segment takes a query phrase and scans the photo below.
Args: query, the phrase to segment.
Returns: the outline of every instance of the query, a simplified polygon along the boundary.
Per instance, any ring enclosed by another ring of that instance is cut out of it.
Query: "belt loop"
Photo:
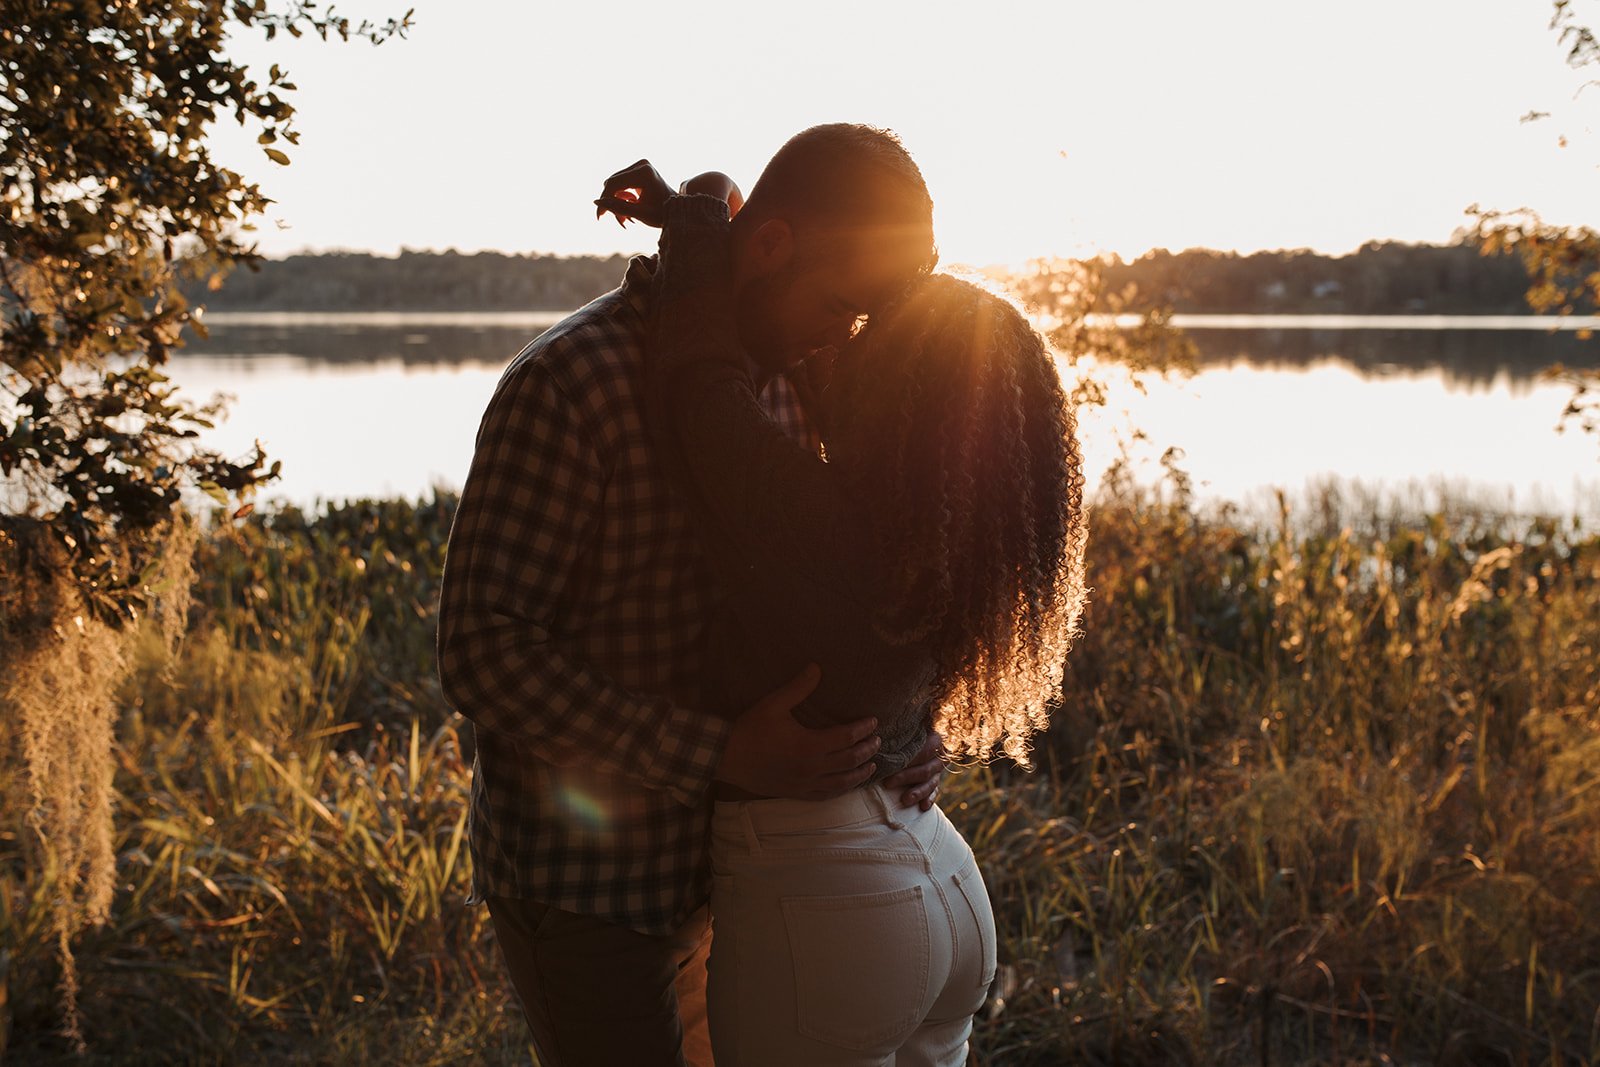
[[[750,813],[750,801],[740,801],[739,806],[739,815],[744,831],[747,847],[752,855],[761,851],[760,841]]]
[[[903,829],[905,824],[896,817],[890,804],[887,793],[880,783],[872,783],[865,788],[870,793],[886,824],[896,830]]]

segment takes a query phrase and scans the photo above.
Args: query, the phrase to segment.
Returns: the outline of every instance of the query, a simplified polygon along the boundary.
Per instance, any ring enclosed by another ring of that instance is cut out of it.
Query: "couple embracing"
[[[612,176],[597,205],[662,228],[659,256],[634,258],[618,287],[528,344],[505,372],[485,413],[449,545],[440,613],[440,667],[446,697],[475,725],[471,824],[475,900],[484,901],[543,1067],[592,1065],[751,1065],[960,1064],[997,961],[993,913],[970,848],[935,804],[945,756],[1020,755],[1045,719],[1084,600],[1082,482],[1074,422],[1045,343],[1008,303],[937,272],[930,198],[916,165],[891,133],[839,123],[803,131],[777,152],[743,204],[733,186],[707,174],[676,193],[645,163]]]

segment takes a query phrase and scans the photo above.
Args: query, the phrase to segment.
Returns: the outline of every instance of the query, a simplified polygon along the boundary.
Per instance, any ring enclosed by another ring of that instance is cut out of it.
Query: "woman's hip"
[[[949,1020],[964,1043],[962,1021],[980,1006],[994,970],[994,927],[988,900],[970,848],[940,810],[899,809],[885,792],[871,785],[845,797],[821,802],[771,800],[717,804],[713,825],[713,937],[711,983],[714,1040],[734,1063],[765,1063],[783,1047],[805,1050],[798,1063],[856,1063],[904,1046],[932,1020]]]
[[[937,805],[924,812],[919,807],[902,807],[880,785],[872,784],[824,801],[773,799],[715,803],[711,836],[713,867],[717,873],[772,871],[775,877],[804,877],[804,869],[827,867],[825,878],[833,881],[901,883],[913,869],[930,875],[953,874],[971,861],[971,849]]]

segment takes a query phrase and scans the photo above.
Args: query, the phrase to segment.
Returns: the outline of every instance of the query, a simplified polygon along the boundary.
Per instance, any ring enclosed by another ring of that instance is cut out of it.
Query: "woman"
[[[820,411],[827,460],[786,438],[757,402],[750,360],[740,347],[729,297],[728,204],[710,195],[675,196],[648,166],[614,175],[606,196],[628,189],[621,213],[664,222],[649,373],[649,421],[664,460],[694,502],[696,520],[727,598],[711,626],[708,668],[717,711],[745,708],[808,662],[821,665],[821,682],[796,717],[817,727],[876,716],[882,741],[869,784],[827,801],[724,796],[715,805],[712,830],[714,932],[708,997],[718,1067],[843,1064],[959,1064],[995,969],[994,917],[970,849],[940,810],[900,809],[877,783],[903,765],[937,727],[953,754],[982,759],[997,749],[1024,761],[1029,737],[1043,726],[1084,601],[1082,480],[1073,419],[1047,348],[1014,307],[968,283],[935,274],[877,315],[839,353]]]

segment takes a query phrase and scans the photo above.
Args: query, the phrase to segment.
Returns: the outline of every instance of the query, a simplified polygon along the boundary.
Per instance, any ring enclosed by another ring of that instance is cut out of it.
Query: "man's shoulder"
[[[526,344],[506,369],[507,380],[529,373],[546,375],[574,404],[590,398],[604,398],[619,389],[630,390],[642,363],[646,329],[643,289],[650,281],[650,263],[635,258],[621,286],[591,301]]]
[[[618,289],[604,295],[558,322],[524,347],[514,358],[505,372],[508,378],[529,373],[545,374],[575,401],[601,384],[621,376],[631,376],[639,366],[645,332],[643,318]]]
[[[509,411],[558,405],[602,454],[610,454],[630,433],[629,427],[636,421],[637,393],[646,328],[642,311],[623,287],[603,295],[565,318],[525,345],[513,358],[499,379],[492,404]]]

